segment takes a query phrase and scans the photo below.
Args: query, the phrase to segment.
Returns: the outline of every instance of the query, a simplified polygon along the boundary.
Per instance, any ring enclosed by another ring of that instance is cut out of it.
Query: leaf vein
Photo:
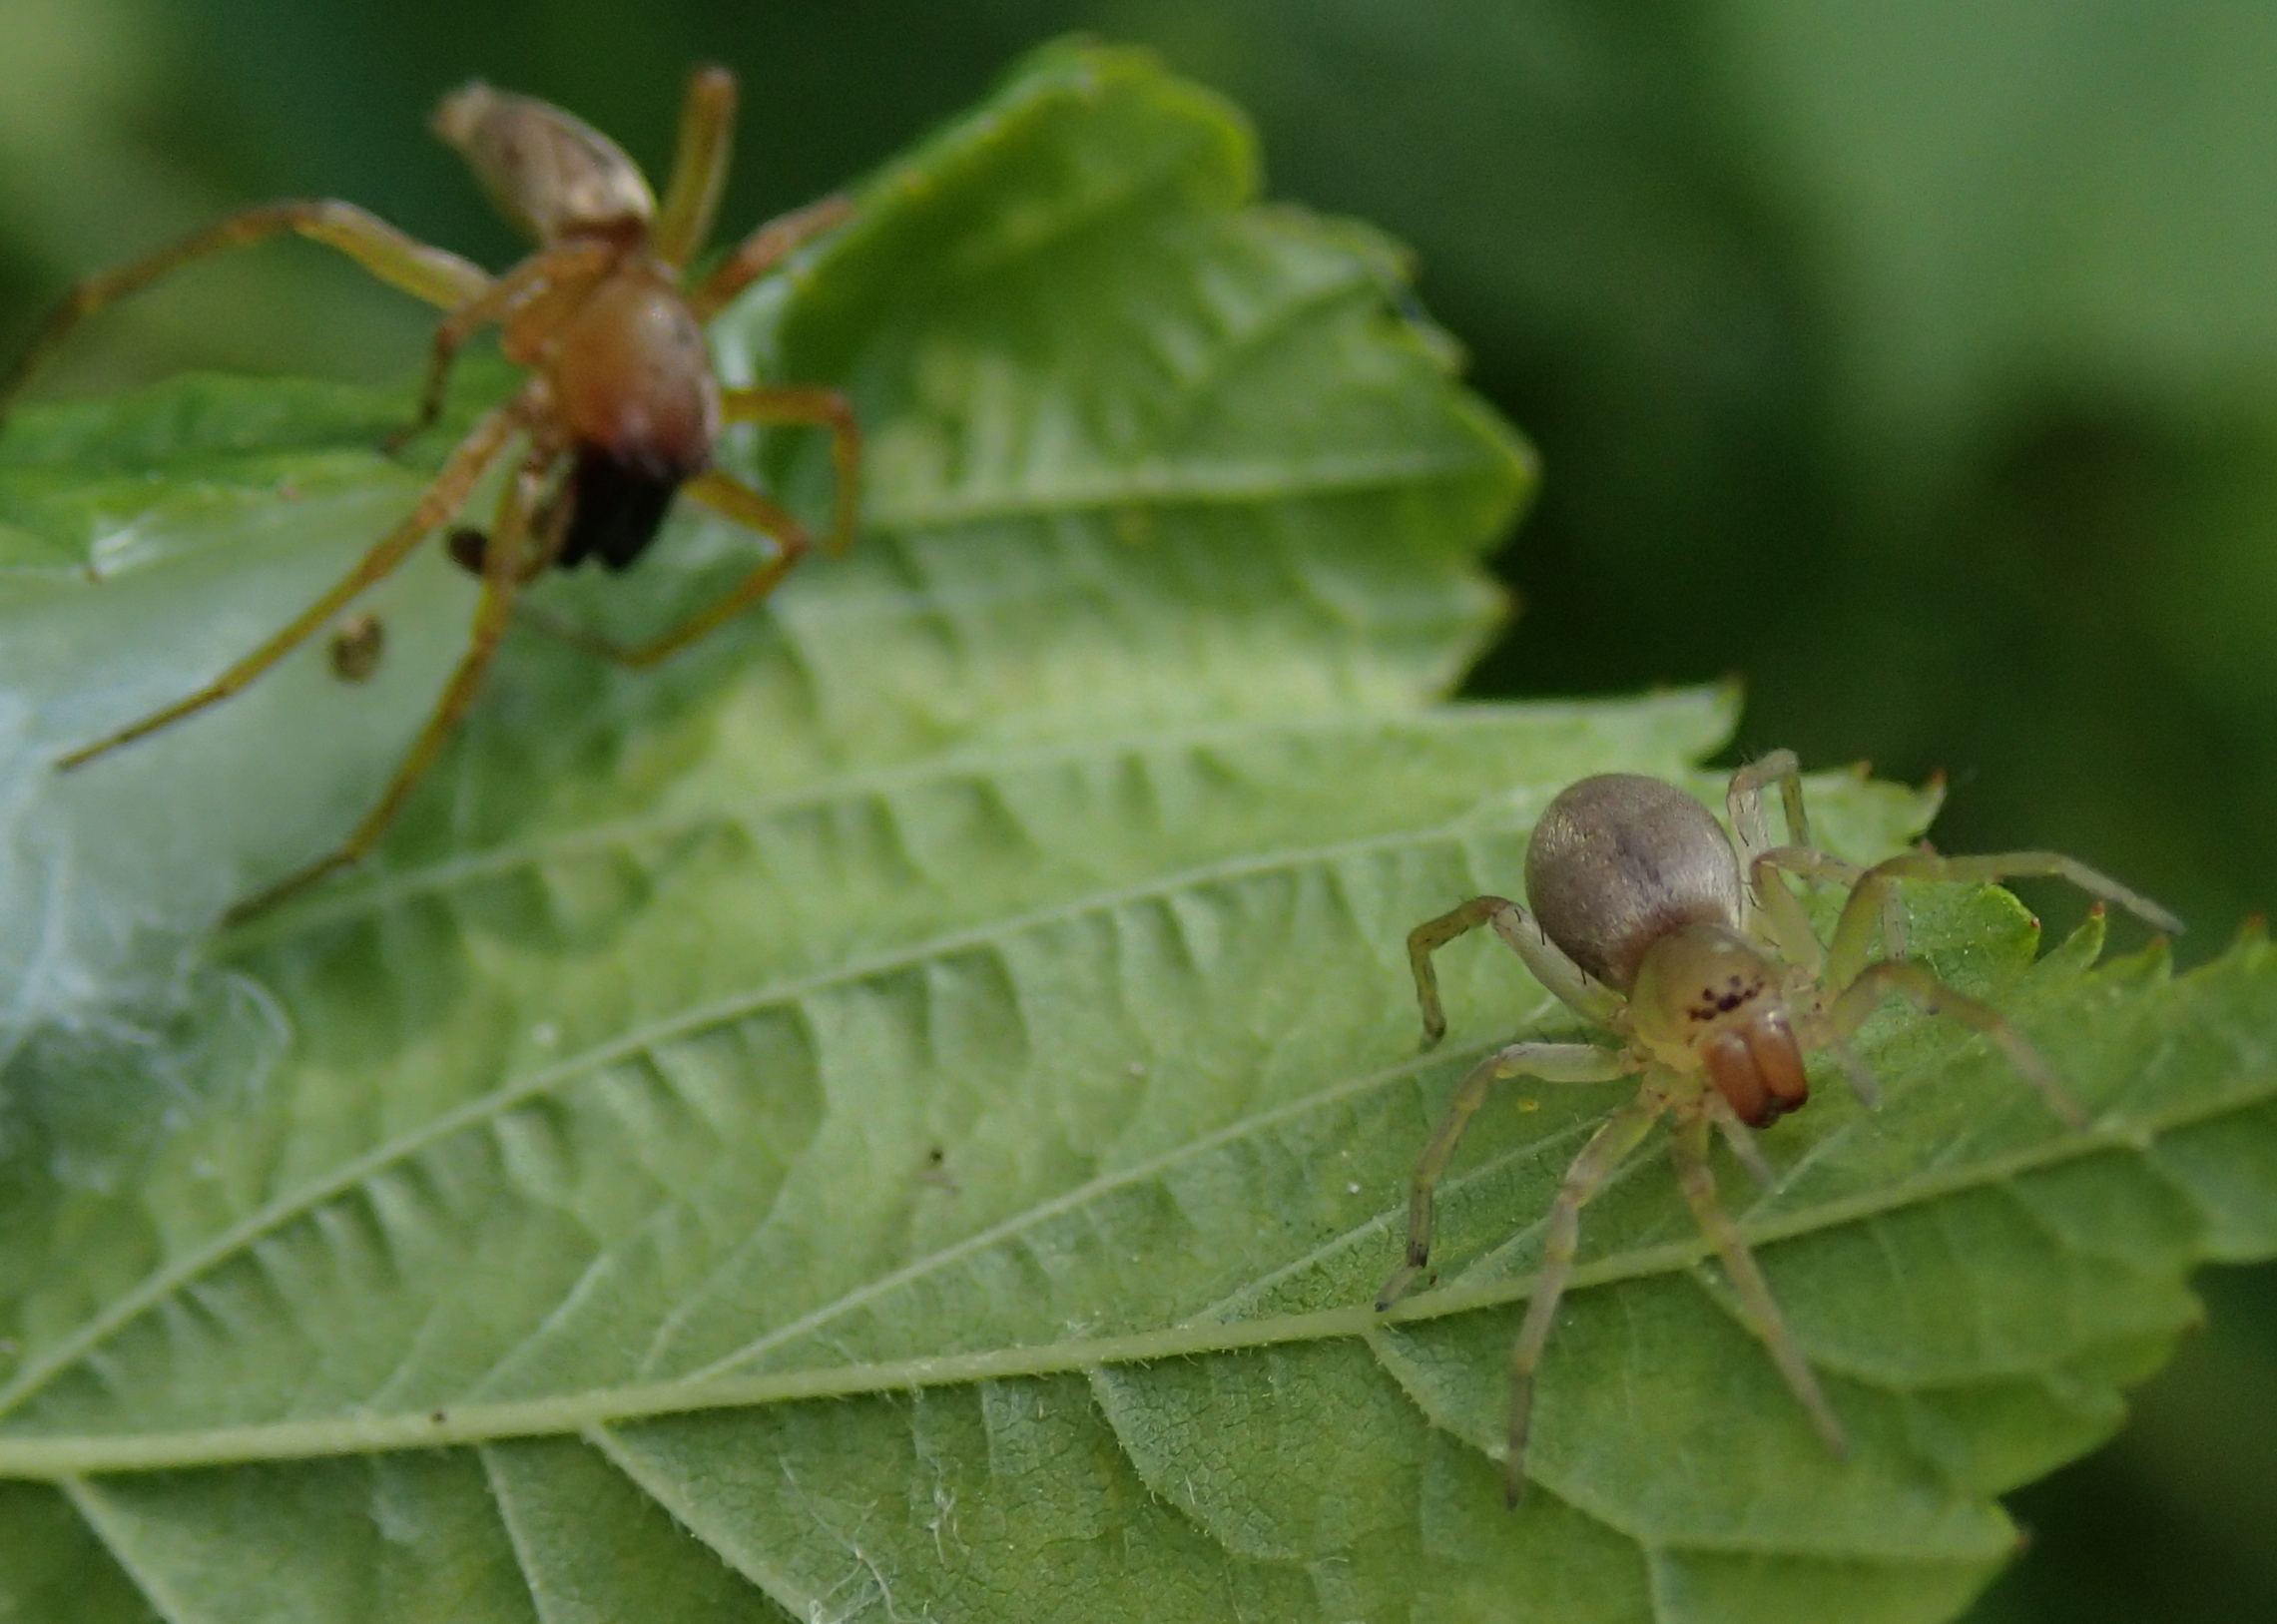
[[[117,1436],[57,1434],[0,1436],[0,1477],[42,1478],[425,1447],[519,1436],[550,1435],[668,1415],[1082,1370],[1092,1364],[1243,1352],[1292,1343],[1368,1335],[1373,1328],[1447,1318],[1526,1300],[1535,1286],[1531,1277],[1418,1293],[1381,1316],[1367,1303],[1232,1324],[1183,1324],[1144,1332],[951,1354],[605,1389],[458,1407],[439,1425],[424,1413],[381,1415],[367,1413]],[[2135,1147],[2103,1136],[2065,1134],[1971,1168],[1928,1173],[1756,1226],[1747,1238],[1758,1249],[2085,1157],[2133,1151]],[[1571,1291],[1688,1269],[1712,1253],[1711,1243],[1698,1236],[1597,1260],[1573,1271]],[[2144,1120],[2153,1133],[2175,1132],[2260,1106],[2277,1096],[2277,1078],[2265,1077]]]

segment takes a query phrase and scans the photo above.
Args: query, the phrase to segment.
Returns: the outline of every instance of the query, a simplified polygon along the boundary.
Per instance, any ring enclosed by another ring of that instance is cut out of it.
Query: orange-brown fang
[[[1704,1039],[1698,1051],[1711,1082],[1743,1123],[1760,1128],[1807,1102],[1808,1081],[1799,1044],[1783,1013],[1768,1009],[1747,1022],[1728,1026]]]
[[[1779,1114],[1800,1108],[1808,1100],[1809,1088],[1801,1047],[1783,1011],[1775,1008],[1763,1010],[1746,1028],[1749,1051]]]

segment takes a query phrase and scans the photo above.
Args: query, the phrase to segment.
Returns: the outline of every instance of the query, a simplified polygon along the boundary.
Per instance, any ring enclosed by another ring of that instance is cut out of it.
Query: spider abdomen
[[[1630,773],[1583,778],[1560,793],[1543,812],[1529,841],[1525,866],[1528,903],[1545,934],[1587,973],[1624,994],[1632,987],[1645,953],[1657,941],[1686,924],[1736,925],[1740,915],[1741,879],[1732,846],[1714,817],[1693,797],[1659,780]]]

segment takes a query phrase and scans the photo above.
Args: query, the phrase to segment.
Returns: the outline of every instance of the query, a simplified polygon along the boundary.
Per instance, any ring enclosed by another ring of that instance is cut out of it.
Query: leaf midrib
[[[1425,1322],[1512,1304],[1532,1296],[1535,1275],[1422,1292],[1381,1315],[1366,1303],[1242,1322],[1187,1323],[1145,1332],[944,1355],[635,1385],[381,1415],[364,1414],[120,1436],[88,1434],[0,1437],[0,1478],[53,1480],[112,1473],[252,1463],[580,1434],[588,1429],[703,1411],[1076,1372],[1095,1367],[1358,1337],[1380,1328]],[[2059,1135],[2005,1156],[1907,1180],[1742,1227],[1751,1247],[1768,1247],[2114,1151],[2145,1154],[2159,1138],[2277,1099],[2277,1075],[2236,1084],[2188,1104],[2134,1119],[2122,1128]],[[1696,1236],[1601,1258],[1572,1271],[1572,1291],[1692,1269],[1714,1255],[1711,1242]]]

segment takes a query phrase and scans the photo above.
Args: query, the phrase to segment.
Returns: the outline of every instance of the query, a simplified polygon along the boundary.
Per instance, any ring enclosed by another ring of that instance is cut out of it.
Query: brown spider
[[[391,571],[463,504],[481,474],[519,435],[527,440],[487,533],[450,551],[483,582],[469,645],[420,735],[373,809],[336,850],[231,910],[237,918],[359,858],[387,826],[475,695],[523,587],[549,567],[597,559],[612,572],[630,566],[651,542],[677,493],[770,538],[772,554],[720,600],[652,640],[622,649],[580,637],[579,642],[630,667],[650,666],[763,599],[811,546],[803,525],[780,505],[711,464],[723,423],[812,424],[831,430],[839,490],[829,544],[843,549],[855,525],[859,440],[851,407],[836,391],[811,387],[722,388],[702,328],[740,291],[850,213],[848,201],[833,196],[757,228],[710,273],[684,286],[684,268],[711,233],[728,159],[737,87],[726,68],[703,67],[688,82],[672,179],[660,205],[632,160],[596,130],[553,106],[472,83],[443,98],[432,123],[438,136],[461,151],[504,212],[536,238],[538,251],[497,278],[343,201],[287,201],[249,209],[118,270],[80,282],[51,313],[0,393],[0,415],[79,320],[205,255],[290,232],[340,251],[380,279],[444,309],[417,415],[389,449],[437,419],[454,355],[482,327],[497,322],[505,355],[535,375],[461,438],[408,516],[300,616],[202,689],[59,760],[67,771],[237,693]]]
[[[2169,932],[2182,924],[2164,909],[2067,856],[2032,851],[1963,857],[1914,850],[1862,869],[1811,846],[1796,756],[1780,750],[1733,775],[1726,800],[1738,848],[1697,800],[1658,779],[1620,773],[1582,779],[1554,798],[1530,836],[1525,866],[1531,912],[1500,896],[1479,896],[1412,931],[1408,943],[1428,1048],[1446,1029],[1430,955],[1467,930],[1490,925],[1554,997],[1624,1041],[1617,1047],[1523,1040],[1497,1050],[1462,1078],[1413,1176],[1407,1259],[1385,1285],[1376,1306],[1389,1309],[1428,1266],[1434,1186],[1493,1082],[1520,1075],[1555,1083],[1601,1083],[1641,1075],[1639,1093],[1598,1128],[1569,1166],[1547,1219],[1540,1272],[1510,1358],[1512,1393],[1505,1465],[1505,1493],[1513,1505],[1522,1495],[1532,1380],[1576,1254],[1579,1212],[1664,1113],[1673,1119],[1672,1149],[1681,1192],[1720,1258],[1748,1321],[1831,1451],[1844,1452],[1844,1433],[1736,1225],[1717,1203],[1708,1154],[1711,1128],[1724,1133],[1740,1161],[1768,1184],[1771,1173],[1749,1134],[1808,1100],[1805,1052],[1831,1048],[1861,1099],[1875,1104],[1874,1078],[1846,1041],[1892,995],[1988,1036],[2065,1122],[2083,1128],[2087,1118],[2022,1036],[1994,1010],[1906,960],[1893,887],[1900,878],[1988,882],[2010,876],[2059,876]],[[1830,944],[1821,942],[1781,872],[1850,885]],[[1762,790],[1779,786],[1792,844],[1770,845]],[[1883,914],[1885,959],[1867,961],[1876,914]]]

